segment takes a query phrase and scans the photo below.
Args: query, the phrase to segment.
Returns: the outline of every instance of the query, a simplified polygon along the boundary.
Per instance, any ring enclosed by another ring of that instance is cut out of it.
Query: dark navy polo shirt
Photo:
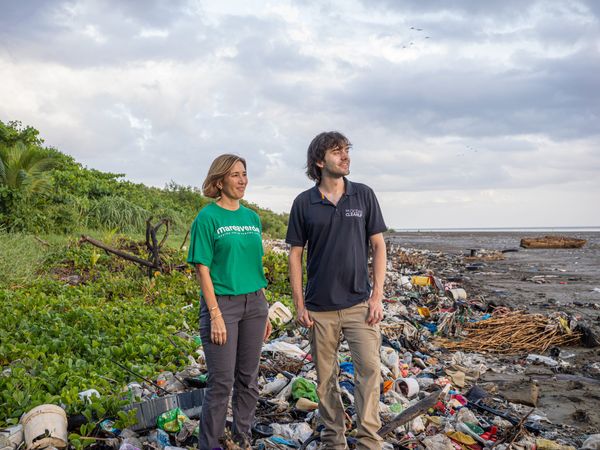
[[[344,309],[355,305],[369,298],[371,289],[368,272],[368,255],[369,237],[387,229],[382,216],[378,202],[372,189],[363,184],[351,182],[344,178],[345,192],[336,206],[323,197],[317,186],[301,193],[294,201],[290,214],[286,238],[287,244],[303,247],[308,242],[307,259],[307,271],[308,279],[305,291],[305,305],[308,310],[317,311],[327,311]]]

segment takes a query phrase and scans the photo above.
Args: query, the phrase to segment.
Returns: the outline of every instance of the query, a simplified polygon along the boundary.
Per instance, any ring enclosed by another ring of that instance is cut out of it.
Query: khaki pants
[[[321,434],[321,441],[326,449],[348,449],[345,437],[345,415],[338,382],[339,363],[337,355],[342,331],[349,345],[355,372],[355,407],[357,415],[357,429],[358,449],[371,450],[381,449],[382,440],[377,433],[381,426],[379,415],[379,403],[381,378],[380,371],[380,357],[381,335],[379,326],[369,326],[366,322],[369,310],[367,301],[343,310],[320,312],[310,311],[310,315],[314,323],[311,329],[311,351],[318,378],[319,412],[325,427]]]

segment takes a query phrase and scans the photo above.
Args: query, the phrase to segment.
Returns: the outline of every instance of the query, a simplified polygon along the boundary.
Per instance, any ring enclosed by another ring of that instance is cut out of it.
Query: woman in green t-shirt
[[[271,325],[268,319],[268,305],[262,289],[267,285],[262,264],[263,251],[260,219],[256,213],[240,204],[248,182],[245,160],[238,156],[226,154],[218,157],[213,161],[203,185],[203,195],[217,200],[202,209],[192,224],[188,262],[194,265],[201,289],[200,330],[208,373],[208,379],[201,412],[199,446],[200,450],[220,448],[219,440],[224,433],[228,401],[232,388],[233,425],[232,429],[234,440],[248,449],[252,423],[259,393],[257,378],[262,343],[271,332]]]

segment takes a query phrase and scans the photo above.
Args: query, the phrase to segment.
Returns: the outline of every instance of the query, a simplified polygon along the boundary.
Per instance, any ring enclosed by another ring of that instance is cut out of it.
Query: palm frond
[[[30,194],[43,191],[47,189],[49,181],[47,175],[48,171],[55,167],[55,158],[46,154],[36,146],[27,146],[22,142],[18,142],[9,147],[5,146],[0,146],[0,182],[12,189],[24,191],[26,194]]]

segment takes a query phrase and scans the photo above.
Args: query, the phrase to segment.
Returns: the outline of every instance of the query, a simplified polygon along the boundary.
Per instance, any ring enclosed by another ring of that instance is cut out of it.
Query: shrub
[[[91,222],[95,227],[105,229],[116,229],[122,231],[140,231],[144,229],[146,221],[150,216],[150,212],[139,206],[121,197],[114,196],[104,197],[93,203],[90,209],[89,214]]]

